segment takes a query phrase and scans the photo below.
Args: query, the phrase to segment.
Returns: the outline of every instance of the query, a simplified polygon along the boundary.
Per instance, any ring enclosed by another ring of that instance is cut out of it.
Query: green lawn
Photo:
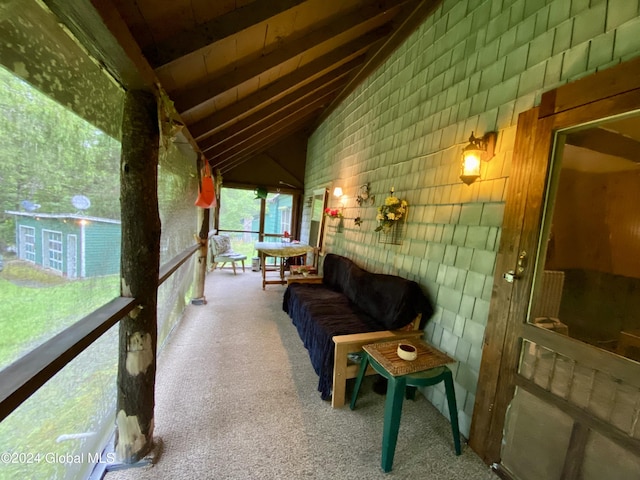
[[[41,388],[0,424],[0,444],[2,451],[20,455],[50,455],[37,462],[0,463],[0,480],[19,478],[53,479],[78,478],[84,470],[93,466],[87,454],[96,455],[104,444],[104,432],[112,431],[115,419],[116,387],[118,352],[118,326],[116,325],[76,358]],[[120,294],[118,276],[70,281],[24,262],[12,261],[5,263],[4,271],[0,273],[0,369]],[[163,287],[171,289],[171,297],[183,289],[179,284],[166,283]],[[68,456],[75,457],[68,465],[64,461]],[[84,451],[81,464],[75,462]],[[190,299],[190,289],[184,293]],[[60,441],[62,435],[68,439]],[[81,437],[69,439],[73,435]]]
[[[87,314],[119,295],[119,276],[114,276],[72,281],[67,281],[57,276],[38,269],[25,262],[8,262],[0,276],[0,368],[4,367],[26,352],[75,322]]]
[[[115,402],[115,382],[117,363],[117,325],[104,335],[31,397],[0,424],[0,444],[5,452],[30,455],[49,454],[55,456],[35,462],[0,463],[0,478],[63,478],[83,467],[75,464],[67,465],[58,461],[49,461],[57,455],[78,455],[83,451],[95,454],[92,442],[100,441],[99,434],[85,438],[58,442],[60,435],[99,432],[107,425],[112,425]],[[21,262],[9,262],[0,276],[0,369],[23,354],[118,295],[119,276],[92,279],[69,281]]]

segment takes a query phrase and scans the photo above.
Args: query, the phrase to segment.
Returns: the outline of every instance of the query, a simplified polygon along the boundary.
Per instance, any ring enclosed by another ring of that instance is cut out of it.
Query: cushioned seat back
[[[353,262],[345,257],[333,254],[326,254],[323,264],[323,283],[330,288],[339,292],[345,292],[345,287],[349,285],[351,270],[355,265]]]
[[[359,280],[356,289],[357,304],[360,308],[386,328],[391,330],[401,328],[410,323],[421,312],[425,320],[433,314],[433,309],[417,283],[397,276],[370,273],[366,271],[366,275],[359,276]]]
[[[212,253],[215,255],[222,255],[226,253],[231,251],[231,247],[230,238],[228,235],[215,235],[211,237],[212,240],[211,244],[213,247],[214,252]]]
[[[371,317],[384,329],[397,329],[403,327],[412,321],[421,312],[425,321],[433,314],[433,308],[417,283],[394,275],[376,274],[364,270],[345,257],[329,253],[324,259],[323,282],[333,289],[344,293],[350,301],[365,313]]]

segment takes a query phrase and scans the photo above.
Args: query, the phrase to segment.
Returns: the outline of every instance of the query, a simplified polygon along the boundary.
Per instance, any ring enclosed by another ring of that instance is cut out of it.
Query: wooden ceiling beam
[[[175,35],[168,39],[159,43],[148,47],[143,50],[143,54],[155,70],[180,58],[197,51],[225,38],[229,37],[252,26],[263,22],[304,2],[306,0],[270,0],[268,1],[257,1],[251,2],[226,14],[204,23],[200,24],[195,28]]]
[[[299,117],[296,122],[287,125],[280,129],[275,130],[265,137],[258,143],[252,145],[240,151],[234,153],[234,155],[226,158],[224,164],[220,162],[220,169],[222,173],[231,169],[248,160],[253,156],[265,150],[279,142],[284,138],[300,130],[304,129],[307,125],[309,118],[313,118],[316,113],[311,113],[306,117]],[[218,165],[214,163],[212,168],[218,168]]]
[[[250,114],[254,110],[266,106],[275,98],[297,89],[313,80],[315,76],[323,75],[329,78],[332,71],[337,71],[339,67],[347,63],[356,62],[359,66],[364,59],[366,52],[376,41],[380,41],[379,33],[375,32],[370,33],[344,45],[306,64],[289,74],[284,76],[249,96],[189,126],[190,130],[198,141],[231,123]]]
[[[293,108],[285,115],[281,116],[277,119],[270,122],[262,122],[254,124],[252,128],[244,133],[241,138],[233,138],[215,147],[215,153],[204,152],[208,159],[215,161],[219,158],[223,158],[237,147],[250,143],[257,143],[260,139],[267,132],[275,126],[281,125],[284,123],[292,123],[300,116],[306,117],[308,113],[313,112],[323,108],[326,98],[334,94],[334,92],[329,92],[310,103],[306,103]]]
[[[257,59],[252,60],[228,73],[219,77],[208,79],[202,83],[181,91],[170,92],[178,110],[183,113],[187,113],[196,106],[223,92],[234,88],[264,72],[265,72],[357,26],[388,14],[388,10],[392,7],[397,6],[397,2],[390,0],[386,0],[378,4],[368,5],[346,15],[341,15],[318,28],[301,38],[294,38],[288,37],[281,46],[272,52]],[[380,32],[381,36],[389,33],[389,29]]]
[[[301,114],[306,114],[306,111],[322,109],[331,99],[336,93],[336,89],[325,93],[312,102],[308,102],[303,104],[299,103],[293,106],[285,111],[279,112],[278,116],[270,120],[261,120],[255,123],[241,133],[204,151],[205,155],[209,157],[214,156],[223,156],[223,153],[236,144],[243,143],[260,135],[266,128]]]
[[[602,128],[589,128],[589,129],[567,134],[566,139],[566,143],[577,147],[580,147],[604,154],[615,156],[629,160],[635,163],[640,162],[640,142],[634,139],[613,131]]]
[[[315,75],[323,75],[328,79],[343,66],[350,70],[354,68],[354,64],[361,64],[369,44],[358,44],[358,49],[352,50],[345,46],[344,49],[335,50],[315,60],[251,95],[189,126],[190,130],[198,141],[224,128],[235,121],[245,117],[261,107],[265,107],[275,98],[300,88],[305,84],[313,80]]]
[[[203,152],[210,150],[220,144],[229,140],[255,126],[265,122],[270,122],[276,116],[286,115],[288,111],[300,108],[300,103],[311,100],[315,101],[317,97],[325,98],[328,93],[333,93],[343,87],[346,82],[346,77],[351,70],[344,69],[344,74],[336,76],[327,80],[323,77],[280,99],[261,110],[252,114],[227,128],[212,135],[200,141],[200,145]]]
[[[262,130],[260,138],[252,142],[247,142],[240,144],[235,144],[233,147],[226,151],[224,155],[214,157],[209,159],[211,163],[218,167],[225,165],[234,161],[238,156],[243,154],[248,151],[254,151],[262,150],[265,145],[272,145],[274,137],[282,132],[296,131],[299,127],[300,123],[303,119],[307,119],[313,116],[320,107],[314,109],[309,109],[303,114],[291,118],[291,121],[284,121],[277,122]]]
[[[118,83],[128,90],[137,89],[152,91],[158,98],[165,93],[161,84],[154,71],[142,54],[137,42],[117,9],[111,0],[56,0],[45,0],[46,5],[60,20],[78,40]],[[188,129],[184,128],[181,132],[195,152],[200,152],[200,148]],[[184,124],[180,114],[170,105],[165,106],[172,111],[166,113],[172,118]]]
[[[97,1],[88,2],[84,0],[44,0],[47,6],[73,34],[79,41],[106,69],[121,85],[128,89],[146,89],[153,91],[158,80],[153,70],[141,53],[135,40],[111,0]]]

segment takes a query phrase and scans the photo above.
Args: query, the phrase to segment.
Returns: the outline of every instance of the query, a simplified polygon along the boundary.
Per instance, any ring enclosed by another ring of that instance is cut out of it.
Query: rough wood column
[[[135,463],[150,451],[153,443],[155,376],[156,370],[157,318],[157,292],[161,227],[157,199],[158,148],[159,144],[158,119],[156,99],[152,93],[143,91],[129,91],[126,95],[124,106],[120,181],[121,185],[122,249],[121,258],[121,296],[138,298],[140,303],[128,316],[121,320],[119,331],[119,354],[116,435],[115,443],[118,460],[124,463]]]
[[[207,266],[208,244],[208,235],[210,227],[210,209],[198,208],[197,221],[200,226],[197,240],[201,243],[196,258],[196,263],[194,271],[195,282],[194,287],[194,296],[191,303],[195,305],[202,305],[206,304],[206,299],[204,295],[204,290]]]

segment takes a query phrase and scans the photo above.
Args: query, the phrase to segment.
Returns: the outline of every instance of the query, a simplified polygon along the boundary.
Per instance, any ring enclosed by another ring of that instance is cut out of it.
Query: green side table
[[[451,370],[445,364],[455,362],[445,354],[419,340],[411,339],[365,345],[363,355],[351,400],[350,409],[354,410],[362,380],[369,365],[378,373],[387,379],[388,384],[385,405],[381,467],[384,472],[388,472],[392,469],[405,393],[408,399],[413,399],[417,387],[432,386],[444,381],[451,423],[454,444],[456,455],[461,455],[461,448],[456,401]],[[417,348],[418,358],[412,361],[405,361],[396,354],[398,343],[408,343]]]

